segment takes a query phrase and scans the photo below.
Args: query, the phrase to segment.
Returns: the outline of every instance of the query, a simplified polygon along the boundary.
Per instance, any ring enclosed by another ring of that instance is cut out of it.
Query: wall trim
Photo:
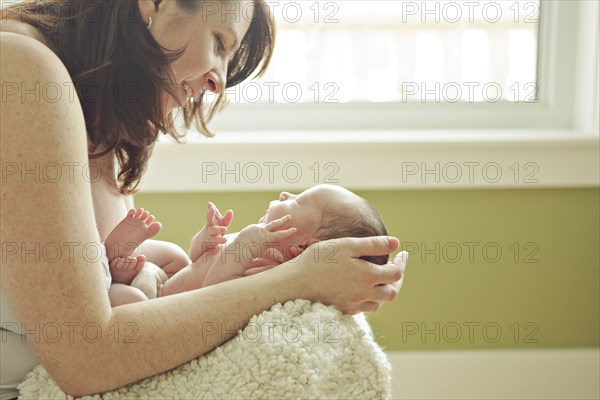
[[[189,138],[186,144],[159,142],[150,161],[149,168],[141,183],[141,193],[263,191],[299,190],[321,183],[339,184],[354,190],[453,189],[519,189],[600,187],[600,140],[593,135],[575,134],[570,131],[479,132],[418,131],[410,132],[386,131],[310,131],[302,132],[229,133],[215,138]]]
[[[421,351],[401,352],[388,352],[387,355],[393,367],[392,380],[392,399],[420,399],[478,399],[598,399],[600,395],[600,352],[598,348],[561,348],[559,349],[510,350]]]

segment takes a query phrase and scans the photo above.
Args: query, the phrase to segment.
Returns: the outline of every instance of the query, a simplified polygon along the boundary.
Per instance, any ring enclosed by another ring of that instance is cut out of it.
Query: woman
[[[299,298],[330,304],[349,314],[377,310],[383,302],[392,301],[400,289],[406,257],[397,257],[393,264],[379,266],[357,259],[361,256],[388,254],[399,246],[396,238],[349,238],[320,242],[298,258],[263,273],[164,298],[110,308],[100,259],[89,255],[90,244],[100,244],[133,205],[131,195],[144,171],[159,131],[174,134],[171,111],[183,109],[187,127],[194,121],[207,133],[206,124],[220,103],[203,113],[202,96],[207,89],[221,96],[224,90],[265,69],[273,50],[274,30],[264,0],[217,2],[194,0],[127,0],[119,1],[25,0],[22,7],[2,11],[1,34],[1,73],[2,83],[1,154],[3,167],[1,190],[2,275],[0,290],[2,297],[2,388],[19,381],[30,368],[40,361],[62,390],[76,397],[106,391],[172,368],[208,352],[234,335],[252,316],[270,308],[273,304]],[[150,258],[174,253],[188,261],[183,250],[173,245],[152,241],[142,252]],[[198,340],[205,323],[223,327],[222,334]]]

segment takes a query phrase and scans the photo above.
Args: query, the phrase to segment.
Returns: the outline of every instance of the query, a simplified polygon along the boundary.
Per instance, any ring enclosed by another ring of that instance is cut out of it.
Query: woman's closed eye
[[[217,47],[217,52],[219,53],[225,50],[225,41],[219,35],[215,35],[215,40]]]

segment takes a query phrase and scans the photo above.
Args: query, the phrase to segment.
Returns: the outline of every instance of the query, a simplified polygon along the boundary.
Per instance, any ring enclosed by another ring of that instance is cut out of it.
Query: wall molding
[[[229,133],[220,137],[188,139],[186,144],[159,142],[156,147],[147,172],[140,186],[143,193],[183,192],[216,192],[300,190],[320,183],[334,183],[356,190],[453,189],[520,189],[598,187],[600,183],[599,142],[598,137],[565,131],[525,132],[456,132],[330,131],[309,132],[262,133]]]
[[[392,398],[397,399],[445,399],[557,399],[598,399],[600,395],[600,353],[598,348],[562,348],[554,349],[431,351],[391,352],[387,354],[393,368],[392,387]]]

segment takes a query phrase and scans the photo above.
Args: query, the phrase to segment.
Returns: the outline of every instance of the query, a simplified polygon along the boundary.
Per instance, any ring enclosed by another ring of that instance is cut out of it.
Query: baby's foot
[[[121,257],[117,257],[110,261],[109,264],[113,283],[131,284],[133,279],[143,268],[143,267],[146,260],[144,255],[140,255],[136,257],[132,256]]]
[[[154,236],[161,230],[162,226],[159,222],[154,222],[155,218],[142,208],[130,210],[125,218],[117,225],[109,235],[105,242],[108,259],[111,260],[117,257],[126,257],[132,254],[142,242]]]

